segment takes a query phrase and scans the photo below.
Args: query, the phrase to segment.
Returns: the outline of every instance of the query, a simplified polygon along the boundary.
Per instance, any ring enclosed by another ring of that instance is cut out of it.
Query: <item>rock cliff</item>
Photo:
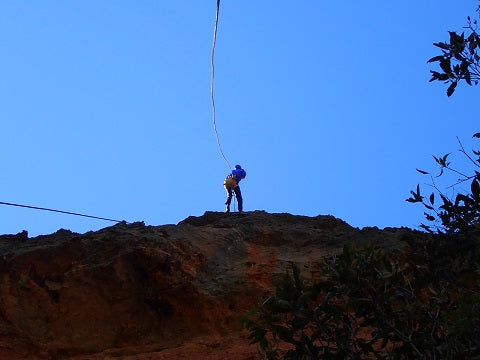
[[[409,229],[353,228],[343,221],[331,216],[308,217],[255,211],[240,214],[207,212],[201,217],[190,217],[176,225],[146,226],[142,223],[121,223],[98,231],[79,234],[62,229],[51,235],[28,238],[26,233],[0,236],[0,359],[179,359],[256,359],[256,347],[249,344],[239,320],[262,296],[266,296],[291,263],[297,264],[307,277],[316,273],[320,259],[340,253],[344,244],[369,242],[385,248],[401,247],[405,238],[420,235]]]

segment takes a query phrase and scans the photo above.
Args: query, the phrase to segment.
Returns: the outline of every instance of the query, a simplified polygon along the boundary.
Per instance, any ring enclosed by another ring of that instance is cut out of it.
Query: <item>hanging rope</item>
[[[117,220],[94,216],[77,213],[70,212],[66,211],[52,209],[25,205],[10,203],[4,202],[0,202],[1,205],[13,206],[27,208],[31,209],[47,211],[61,213],[71,215],[84,217],[102,220],[120,223],[121,222],[123,222],[121,220]]]
[[[219,15],[220,0],[217,0],[216,9],[215,23],[214,28],[214,34],[212,47],[211,60],[211,71],[212,75],[211,80],[211,88],[210,90],[212,106],[212,117],[214,130],[216,137],[217,142],[220,153],[230,170],[232,169],[229,162],[224,154],[221,146],[219,137],[216,125],[216,113],[215,109],[214,90],[215,69],[214,62],[214,56],[216,41],[218,23]]]

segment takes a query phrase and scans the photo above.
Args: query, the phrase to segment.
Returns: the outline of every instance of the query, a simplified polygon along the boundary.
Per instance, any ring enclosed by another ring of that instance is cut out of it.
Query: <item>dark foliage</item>
[[[449,32],[449,41],[435,43],[433,44],[441,50],[441,55],[434,56],[428,61],[429,63],[438,62],[441,71],[431,71],[432,76],[430,82],[437,80],[449,84],[447,91],[447,96],[451,96],[454,92],[459,82],[463,80],[469,85],[473,84],[477,85],[480,78],[480,37],[477,31],[478,27],[477,20],[473,20],[468,16],[467,36],[463,31],[460,35],[452,31]],[[477,9],[477,15],[480,14],[480,5]]]
[[[250,311],[246,323],[252,342],[259,345],[260,359],[361,359],[365,358],[388,359],[458,359],[471,358],[480,354],[480,272],[470,272],[479,262],[478,241],[466,241],[457,235],[436,235],[431,241],[410,241],[407,250],[387,254],[382,250],[369,246],[359,249],[353,246],[345,247],[342,255],[324,261],[318,280],[308,282],[301,278],[299,268],[293,266],[271,296],[263,301],[259,307]]]
[[[448,160],[449,153],[441,157],[433,157],[440,170],[439,174],[434,177],[430,172],[417,169],[421,174],[430,176],[432,189],[436,190],[426,197],[421,194],[420,187],[418,184],[415,191],[410,191],[412,196],[406,200],[413,203],[420,203],[426,208],[425,215],[426,219],[431,225],[422,224],[421,226],[425,231],[432,232],[435,228],[438,232],[455,233],[478,233],[480,229],[480,151],[473,150],[471,155],[467,153],[460,142],[460,152],[467,158],[473,169],[470,174],[465,174],[455,169]],[[458,193],[452,198],[447,197],[435,184],[435,179],[443,175],[447,171],[459,176],[457,183],[452,186],[467,182],[471,191],[464,193]],[[480,138],[480,133],[476,133],[473,137]],[[440,203],[438,207],[435,203]]]

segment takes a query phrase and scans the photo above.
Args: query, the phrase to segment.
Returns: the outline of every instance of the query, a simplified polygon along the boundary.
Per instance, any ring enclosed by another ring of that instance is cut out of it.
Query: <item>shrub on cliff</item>
[[[467,35],[463,31],[460,35],[453,31],[449,32],[449,40],[445,42],[438,42],[433,44],[441,50],[441,54],[431,58],[428,62],[433,63],[438,62],[441,71],[430,71],[432,75],[430,82],[435,81],[441,81],[450,85],[447,88],[447,96],[451,96],[454,92],[459,82],[464,81],[469,85],[477,85],[480,78],[480,36],[478,33],[478,24],[476,19],[467,18],[468,23],[467,28]],[[480,6],[477,7],[477,13],[480,14]]]
[[[410,240],[405,249],[387,253],[370,245],[360,249],[353,246],[345,247],[342,255],[324,261],[314,281],[305,281],[300,275],[300,270],[294,266],[277,287],[275,292],[250,313],[246,323],[252,342],[258,344],[262,359],[357,359],[364,358],[391,359],[457,359],[480,358],[480,176],[480,151],[473,151],[473,157],[461,147],[461,151],[474,167],[470,174],[464,174],[450,166],[447,155],[434,159],[440,167],[440,176],[449,171],[461,176],[459,183],[468,182],[470,191],[456,194],[451,200],[435,184],[435,178],[431,176],[432,185],[441,199],[440,205],[435,209],[435,192],[426,198],[421,195],[419,185],[407,201],[423,204],[427,210],[424,215],[433,224],[421,226],[431,234],[429,240]]]
[[[431,173],[423,170],[416,170],[425,175],[429,175],[431,180],[430,186],[435,190],[427,197],[422,196],[419,184],[416,188],[416,191],[411,191],[411,197],[406,200],[413,203],[421,203],[425,208],[425,216],[430,225],[421,224],[422,229],[432,232],[435,228],[437,232],[456,233],[473,233],[480,231],[480,151],[473,150],[471,154],[467,153],[459,140],[460,146],[460,151],[468,160],[472,167],[469,173],[466,174],[452,166],[448,159],[449,153],[441,157],[434,157],[436,163],[440,169],[439,174],[434,177]],[[450,197],[436,185],[436,178],[442,176],[447,172],[457,175],[457,182],[448,187],[454,190],[454,187],[465,183],[469,185],[470,191],[458,192]],[[480,139],[480,132],[472,136]],[[435,208],[437,202],[440,197],[440,205]]]
[[[246,323],[252,343],[258,343],[261,359],[357,359],[369,357],[380,359],[401,359],[468,358],[480,353],[480,267],[478,263],[479,253],[476,242],[468,242],[455,236],[436,235],[430,242],[410,241],[406,250],[387,253],[370,245],[360,249],[353,246],[345,247],[342,255],[325,260],[316,281],[306,281],[300,275],[299,269],[292,265],[292,269],[277,286],[275,292],[249,313]]]

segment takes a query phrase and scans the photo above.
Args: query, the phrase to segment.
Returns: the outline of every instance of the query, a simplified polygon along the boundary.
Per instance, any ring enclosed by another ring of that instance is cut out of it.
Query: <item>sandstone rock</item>
[[[142,223],[121,224],[81,235],[62,229],[54,234],[29,239],[25,234],[0,236],[0,359],[31,359],[58,358],[97,359],[114,357],[142,359],[141,353],[149,353],[149,359],[179,358],[190,351],[208,354],[208,359],[223,358],[230,346],[245,346],[234,351],[245,359],[256,354],[254,346],[249,347],[238,321],[262,296],[266,296],[292,262],[300,266],[306,276],[314,276],[323,257],[340,253],[344,244],[366,242],[389,248],[401,247],[404,239],[419,234],[406,228],[379,230],[375,228],[357,229],[332,216],[307,217],[256,211],[238,214],[207,212],[201,217],[190,217],[176,225],[146,226]]]

